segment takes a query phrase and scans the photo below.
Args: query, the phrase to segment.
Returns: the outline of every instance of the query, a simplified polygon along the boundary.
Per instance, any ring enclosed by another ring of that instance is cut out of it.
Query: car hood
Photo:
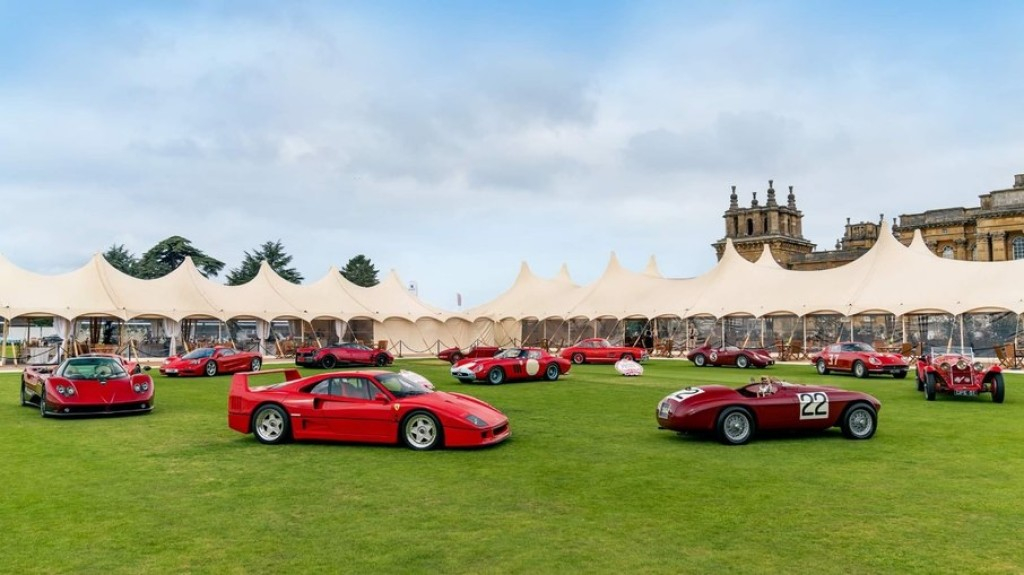
[[[486,402],[464,394],[451,392],[435,391],[436,392],[395,399],[400,403],[413,403],[438,410],[460,419],[468,415],[473,415],[482,419],[490,425],[499,423],[507,419],[503,413]]]

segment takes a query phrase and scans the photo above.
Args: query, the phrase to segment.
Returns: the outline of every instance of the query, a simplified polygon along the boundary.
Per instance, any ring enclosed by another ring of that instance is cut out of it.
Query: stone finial
[[[879,225],[881,225],[884,221],[884,213],[880,213],[879,218]]]
[[[796,203],[795,196],[792,185],[789,186],[788,203],[788,207],[792,209],[796,209]]]
[[[1024,174],[1016,174],[1014,177],[1014,188],[1024,188]]]
[[[838,251],[842,249],[842,243],[841,239],[837,239],[835,245],[835,250]]]
[[[777,207],[776,194],[774,188],[770,187],[767,191],[767,207]]]
[[[738,197],[736,193],[736,186],[734,185],[730,187],[732,189],[730,197],[730,209],[734,209],[738,208]]]
[[[751,207],[758,207],[758,201],[756,197],[756,192],[757,191],[753,192],[753,197],[751,205]]]
[[[849,226],[851,222],[851,218],[847,216],[846,221],[847,226]]]

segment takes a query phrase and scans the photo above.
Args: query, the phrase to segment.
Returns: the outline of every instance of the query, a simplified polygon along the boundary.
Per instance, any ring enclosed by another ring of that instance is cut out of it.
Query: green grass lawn
[[[155,373],[158,406],[151,415],[73,420],[41,419],[37,410],[18,406],[18,373],[0,374],[1,529],[4,540],[0,571],[100,573],[178,572],[219,573],[293,572],[362,573],[1022,573],[1024,563],[1024,377],[1009,374],[1006,403],[994,405],[989,398],[924,401],[912,378],[817,376],[810,365],[776,367],[763,371],[694,367],[683,361],[651,361],[642,378],[622,378],[609,366],[574,366],[571,375],[553,383],[462,386],[438,360],[400,360],[396,365],[427,375],[443,390],[465,391],[492,403],[511,418],[512,439],[491,449],[418,452],[401,447],[324,444],[263,445],[226,427],[226,399],[229,377],[166,379]],[[737,385],[766,372],[797,383],[822,383],[870,392],[882,401],[877,435],[869,441],[846,441],[837,428],[814,436],[757,438],[747,446],[733,447],[657,429],[653,411],[661,397],[684,386],[711,383]]]

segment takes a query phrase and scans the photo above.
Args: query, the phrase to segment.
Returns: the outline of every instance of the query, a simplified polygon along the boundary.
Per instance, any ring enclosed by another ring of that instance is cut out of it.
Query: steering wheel
[[[112,370],[107,366],[98,366],[95,371],[95,375],[98,377],[108,377],[112,374]]]

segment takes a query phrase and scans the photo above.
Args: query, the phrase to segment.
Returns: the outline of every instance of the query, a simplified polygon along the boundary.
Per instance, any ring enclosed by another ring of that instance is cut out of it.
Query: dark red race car
[[[544,380],[553,381],[569,372],[571,365],[568,360],[554,356],[542,349],[529,347],[507,349],[490,358],[463,359],[451,367],[451,374],[463,383],[471,383],[475,381],[484,381],[495,385],[510,381]]]
[[[159,369],[160,373],[169,376],[212,376],[243,371],[258,371],[262,365],[262,356],[256,352],[241,351],[228,347],[216,346],[198,348],[181,357],[171,357],[166,359]]]
[[[502,348],[491,346],[486,346],[476,345],[464,351],[458,347],[453,347],[442,350],[437,355],[438,359],[454,364],[463,359],[468,358],[481,358],[492,357],[503,350]]]
[[[870,345],[860,342],[841,342],[826,346],[819,352],[811,356],[810,360],[820,375],[826,375],[833,371],[840,371],[849,372],[859,378],[865,378],[872,374],[890,374],[897,379],[905,378],[910,367],[900,354],[878,352]]]
[[[735,346],[725,346],[719,347],[709,344],[705,344],[688,352],[686,357],[698,367],[713,366],[735,366],[739,368],[755,367],[762,368],[774,365],[775,361],[768,350],[759,348],[742,348]]]
[[[808,430],[822,430],[836,426],[840,427],[844,436],[851,439],[869,439],[876,432],[879,401],[871,395],[829,387],[791,384],[774,378],[763,379],[735,389],[720,384],[685,388],[666,397],[657,405],[656,414],[659,428],[683,432],[713,432],[722,443],[736,445],[747,443],[757,431]]]
[[[32,366],[23,371],[20,396],[22,406],[36,405],[42,416],[102,415],[151,412],[154,404],[154,385],[151,377],[144,373],[130,373],[120,357],[96,354],[70,358],[56,366]]]
[[[933,401],[937,394],[975,397],[981,393],[991,393],[993,403],[1003,403],[1005,394],[1005,383],[999,365],[986,366],[975,359],[971,348],[933,348],[930,353],[919,358],[917,364],[917,391],[924,391],[926,400]]]
[[[569,360],[574,364],[593,363],[602,363],[613,364],[621,359],[628,359],[639,362],[649,359],[645,349],[637,347],[614,346],[607,339],[599,338],[589,338],[582,340],[573,346],[562,349],[559,354],[561,358]]]
[[[435,391],[402,374],[379,370],[351,372],[325,372],[302,378],[297,369],[267,370],[259,374],[243,373],[233,376],[229,394],[228,423],[231,428],[244,434],[253,433],[261,443],[274,444],[290,440],[322,440],[396,444],[400,442],[415,450],[426,450],[438,447],[472,447],[500,443],[510,436],[508,417],[489,404],[464,394]],[[258,375],[262,381],[267,373],[284,382],[257,387],[250,386],[250,379]]]
[[[340,365],[357,366],[376,366],[381,367],[391,365],[395,359],[389,351],[369,347],[357,342],[344,342],[337,345],[320,348],[312,347],[299,348],[296,352],[295,365],[306,367],[319,367],[330,369]]]

